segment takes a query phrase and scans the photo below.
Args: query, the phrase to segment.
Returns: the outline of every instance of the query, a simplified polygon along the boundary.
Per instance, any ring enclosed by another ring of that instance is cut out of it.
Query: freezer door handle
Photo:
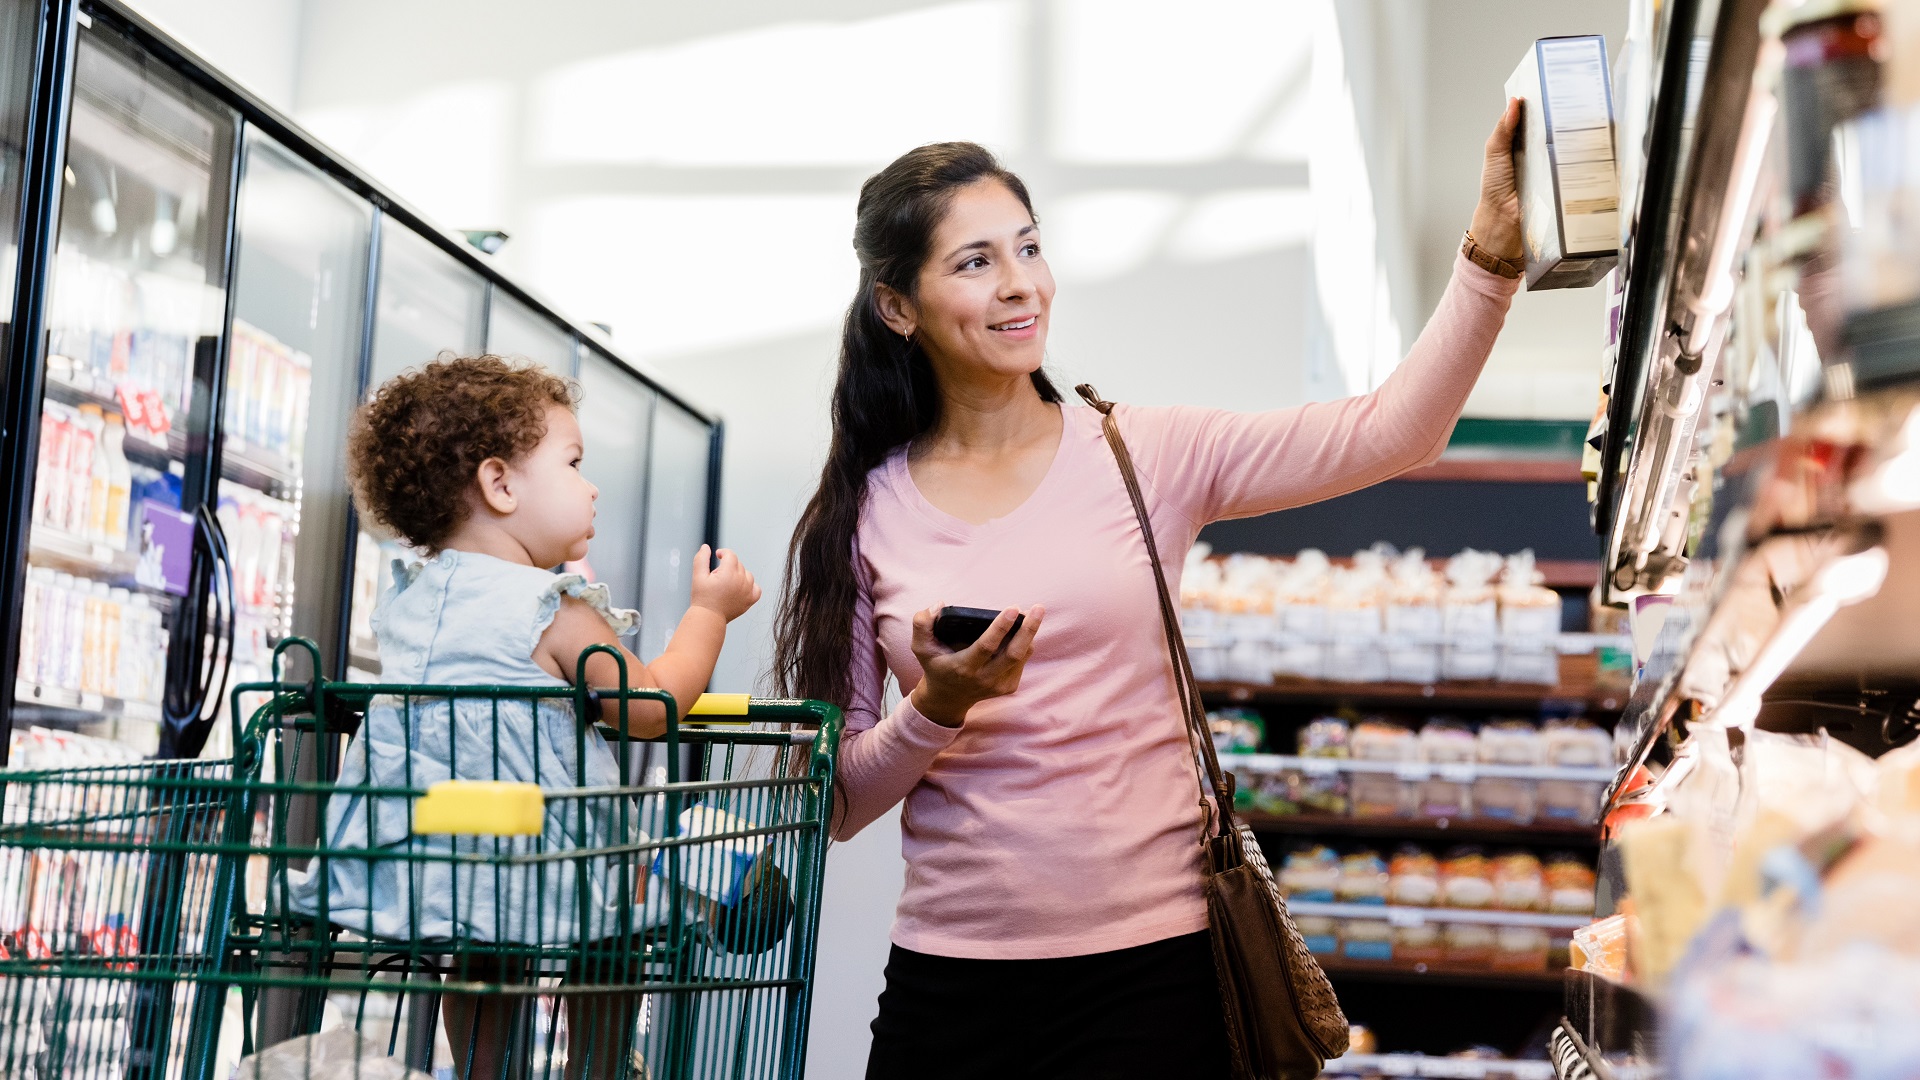
[[[192,643],[185,686],[191,696],[183,701],[169,701],[161,751],[162,757],[197,758],[209,735],[230,675],[236,633],[234,576],[227,540],[217,517],[204,502],[196,508],[195,544],[205,552],[210,569],[206,591],[208,618]],[[209,637],[216,643],[215,654],[210,658],[205,647]]]

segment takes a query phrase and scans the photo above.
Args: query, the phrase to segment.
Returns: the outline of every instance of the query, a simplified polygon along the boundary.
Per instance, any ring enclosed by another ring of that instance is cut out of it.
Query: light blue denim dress
[[[512,865],[454,863],[446,854],[535,855],[637,843],[660,833],[658,800],[623,800],[614,796],[550,800],[542,837],[416,837],[409,834],[408,800],[341,793],[328,800],[324,840],[328,849],[431,852],[432,860],[332,858],[326,871],[328,921],[371,937],[557,944],[602,938],[622,931],[621,909],[631,909],[633,930],[667,921],[666,889],[652,881],[645,906],[633,904],[634,887],[653,855],[645,850],[628,856],[624,889],[612,859],[573,858]],[[531,658],[566,595],[591,604],[620,635],[635,629],[638,613],[612,606],[608,589],[577,574],[559,574],[475,553],[448,550],[423,563],[394,563],[394,583],[372,616],[385,683],[566,687]],[[572,702],[459,700],[455,709],[446,698],[376,698],[343,758],[337,786],[422,789],[447,778],[533,782],[552,793],[622,784],[614,750],[593,730],[581,735]],[[293,886],[292,906],[305,914],[318,911],[318,861]],[[626,784],[644,783],[635,764]]]

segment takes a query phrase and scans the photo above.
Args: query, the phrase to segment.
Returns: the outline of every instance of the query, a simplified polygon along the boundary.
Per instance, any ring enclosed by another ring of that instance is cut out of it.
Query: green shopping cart
[[[276,652],[276,680],[233,690],[234,757],[226,762],[129,765],[131,795],[80,774],[1,776],[10,809],[24,783],[30,823],[18,836],[0,828],[0,859],[109,850],[131,870],[147,869],[146,889],[130,886],[119,923],[140,927],[125,949],[98,951],[83,932],[47,940],[45,959],[0,961],[0,1025],[19,1008],[67,1019],[63,1028],[1,1048],[37,1076],[224,1077],[297,1077],[450,1076],[461,1080],[517,1077],[794,1078],[802,1072],[840,713],[830,705],[709,695],[682,721],[660,691],[366,684],[280,678],[292,651],[318,671],[315,647],[294,639]],[[77,818],[90,829],[121,829],[110,841],[81,835]],[[628,737],[664,725],[658,738]]]

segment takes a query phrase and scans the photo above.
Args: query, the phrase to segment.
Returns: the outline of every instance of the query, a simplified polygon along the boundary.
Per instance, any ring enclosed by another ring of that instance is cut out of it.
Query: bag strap
[[[1219,817],[1217,832],[1213,820],[1206,821],[1206,836],[1225,835],[1233,830],[1233,792],[1221,769],[1180,626],[1178,608],[1172,598],[1157,547],[1154,532],[1132,459],[1113,414],[1114,404],[1101,398],[1091,384],[1080,384],[1075,390],[1087,403],[1102,414],[1104,434],[1116,460],[1142,534],[1156,582],[1163,628],[1173,668],[1176,692],[1191,742],[1196,744],[1196,771],[1202,791],[1212,790]]]

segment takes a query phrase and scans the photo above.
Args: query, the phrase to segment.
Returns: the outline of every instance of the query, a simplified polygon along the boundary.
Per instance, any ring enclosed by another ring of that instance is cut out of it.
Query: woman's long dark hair
[[[831,408],[832,436],[820,483],[801,516],[788,552],[783,599],[776,616],[774,680],[781,695],[830,701],[845,707],[851,702],[852,625],[857,589],[852,547],[870,472],[897,448],[934,427],[943,400],[931,365],[921,349],[887,327],[874,301],[877,282],[912,299],[936,229],[958,190],[986,180],[1002,183],[1033,213],[1027,187],[983,147],[965,141],[924,145],[897,159],[862,185],[853,242],[861,268],[857,292],[847,311]],[[1058,402],[1062,396],[1042,372],[1030,376],[1043,401]]]

